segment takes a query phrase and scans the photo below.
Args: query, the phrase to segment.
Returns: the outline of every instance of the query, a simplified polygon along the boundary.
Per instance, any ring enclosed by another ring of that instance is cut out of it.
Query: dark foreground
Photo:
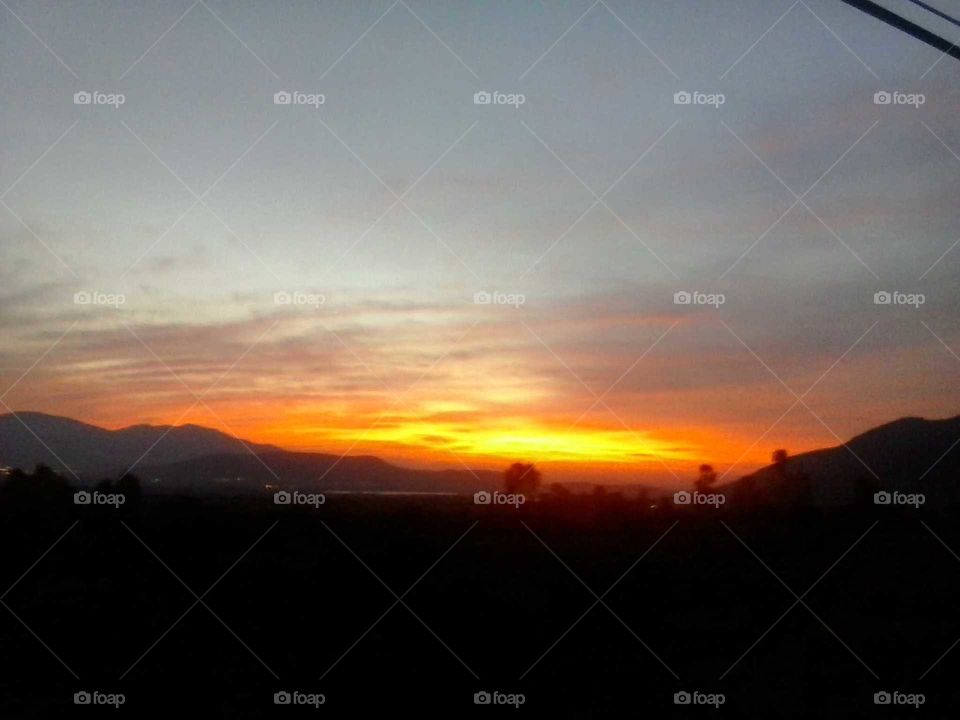
[[[959,706],[960,648],[943,655],[960,637],[960,560],[942,543],[960,552],[956,511],[864,509],[735,513],[654,511],[632,504],[590,498],[511,509],[472,505],[468,500],[332,497],[319,509],[275,506],[268,500],[236,502],[146,498],[118,510],[75,506],[0,508],[0,593],[0,717],[147,716],[168,709],[201,717],[367,716],[368,707],[406,714],[440,710],[451,717],[503,714],[563,717],[949,717]],[[74,706],[75,692],[123,693],[123,707]],[[274,694],[283,692],[324,695],[320,708],[275,706]],[[923,706],[873,704],[875,692],[923,693]],[[675,692],[723,693],[723,706],[674,704]],[[474,705],[474,694],[500,692],[499,701],[524,699],[522,707]]]

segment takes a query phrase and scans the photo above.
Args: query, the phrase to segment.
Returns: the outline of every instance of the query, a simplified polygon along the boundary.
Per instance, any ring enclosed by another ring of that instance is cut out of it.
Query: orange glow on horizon
[[[420,467],[498,469],[513,461],[533,462],[554,468],[571,478],[578,475],[609,478],[689,476],[702,461],[710,463],[721,470],[735,463],[744,473],[769,461],[770,448],[761,445],[748,451],[752,438],[733,438],[706,427],[685,427],[654,431],[627,429],[612,416],[608,425],[550,421],[524,417],[479,417],[470,413],[473,408],[465,402],[437,401],[421,404],[422,415],[407,409],[381,412],[318,411],[315,407],[253,406],[247,403],[215,404],[211,409],[197,408],[186,415],[158,413],[149,420],[158,424],[199,424],[257,443],[270,444],[292,451],[355,455],[377,455],[388,461]],[[112,422],[110,428],[126,427],[130,423]]]

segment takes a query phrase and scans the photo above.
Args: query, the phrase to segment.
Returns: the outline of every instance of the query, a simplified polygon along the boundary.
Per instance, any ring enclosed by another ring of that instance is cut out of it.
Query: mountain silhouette
[[[802,482],[808,484],[811,502],[818,505],[838,505],[861,501],[863,492],[880,490],[925,493],[928,502],[942,504],[958,502],[960,494],[960,415],[949,419],[931,420],[915,417],[906,417],[874,428],[854,437],[844,445],[802,453],[787,459],[784,468],[770,465],[724,486],[720,490],[735,495],[743,488],[762,489],[775,485],[785,474],[787,482]]]
[[[245,441],[213,429],[195,425],[169,426],[137,425],[117,430],[109,430],[68,418],[32,412],[0,415],[0,465],[30,469],[39,464],[48,465],[72,479],[74,472],[85,485],[105,477],[117,477],[136,463],[134,472],[143,478],[145,489],[156,492],[207,493],[262,493],[266,485],[321,491],[473,492],[499,486],[500,473],[480,470],[420,470],[393,465],[377,457],[293,452],[274,446]]]
[[[210,428],[195,425],[171,426],[136,425],[118,430],[109,430],[68,418],[32,412],[0,415],[0,465],[30,469],[41,462],[69,476],[74,471],[84,484],[121,474],[134,463],[148,490],[159,492],[233,494],[262,493],[266,485],[318,491],[474,492],[500,485],[499,473],[480,470],[421,470],[394,465],[374,456],[352,456],[288,451],[276,446],[247,442]],[[817,505],[842,505],[862,500],[864,495],[880,489],[924,493],[930,503],[956,503],[960,498],[960,416],[942,420],[907,417],[873,428],[838,446],[811,451],[788,458],[783,466],[770,465],[716,489],[735,496],[740,490],[763,494],[779,482],[802,483],[808,487],[810,500]]]
[[[0,415],[0,464],[29,470],[40,462],[70,476],[72,471],[81,477],[116,476],[138,461],[164,464],[184,461],[209,455],[248,452],[242,441],[216,430],[196,425],[169,426],[137,425],[113,431],[68,418],[33,412]],[[247,446],[255,452],[268,452],[280,450],[274,446],[247,442]]]
[[[268,486],[305,491],[384,492],[444,492],[464,494],[483,489],[492,490],[501,484],[500,473],[481,470],[421,470],[394,465],[374,456],[343,456],[320,453],[306,453],[277,450],[254,455],[249,452],[212,455],[164,465],[145,465],[137,471],[147,480],[147,486],[167,492],[190,493],[260,493]]]

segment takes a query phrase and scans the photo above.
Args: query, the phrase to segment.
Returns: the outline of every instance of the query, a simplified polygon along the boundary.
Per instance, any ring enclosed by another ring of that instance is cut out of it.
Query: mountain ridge
[[[159,492],[242,493],[262,492],[267,484],[318,490],[368,490],[473,492],[497,486],[500,473],[480,470],[422,470],[396,465],[374,455],[341,456],[336,454],[289,451],[277,446],[247,441],[201,425],[162,425],[138,424],[111,430],[70,418],[26,411],[0,415],[0,465],[28,469],[43,463],[86,486],[106,477],[117,477],[134,465],[134,473],[144,479],[145,488]]]
[[[866,496],[881,490],[909,493],[923,492],[934,503],[955,503],[960,501],[960,416],[932,420],[909,415],[871,428],[836,446],[812,450],[788,458],[782,467],[772,464],[717,488],[721,492],[734,494],[754,488],[774,486],[780,477],[807,484],[813,503],[819,505],[837,505],[865,501]]]
[[[271,486],[317,491],[473,492],[499,486],[499,472],[464,469],[421,470],[393,464],[374,455],[341,456],[329,453],[288,451],[277,446],[246,441],[202,425],[152,425],[143,423],[111,430],[71,418],[27,411],[0,415],[0,465],[30,469],[40,462],[88,484],[105,477],[116,477],[133,465],[149,489],[160,492],[211,493],[255,493]],[[811,501],[819,505],[847,504],[861,500],[865,493],[883,489],[925,493],[934,502],[960,502],[960,416],[932,420],[909,415],[873,427],[836,446],[817,449],[792,456],[781,466],[771,464],[715,489],[730,494],[774,487],[780,480],[801,480],[809,489]]]

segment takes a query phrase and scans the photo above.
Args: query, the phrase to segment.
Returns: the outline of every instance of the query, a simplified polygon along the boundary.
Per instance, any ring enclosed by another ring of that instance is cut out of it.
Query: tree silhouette
[[[789,456],[786,449],[778,449],[773,452],[771,459],[774,467],[773,486],[775,495],[782,502],[795,506],[805,506],[812,503],[812,490],[809,477],[803,471],[800,465],[793,463],[792,468],[788,463]]]
[[[697,479],[694,484],[697,491],[702,493],[707,491],[717,480],[717,475],[712,466],[708,464],[702,464],[699,468],[699,474]]]
[[[72,489],[65,478],[46,465],[38,464],[31,475],[19,469],[11,470],[0,487],[0,506],[17,512],[38,511],[53,512],[57,509],[65,509],[72,506]]]
[[[122,503],[118,509],[111,510],[105,514],[118,513],[128,514],[136,512],[142,497],[142,492],[139,478],[134,474],[126,473],[117,480],[104,479],[95,486],[94,490],[104,494],[117,494],[122,495],[123,499]]]
[[[554,482],[549,485],[551,495],[557,499],[568,499],[571,494],[570,490],[562,484],[557,482]]]
[[[116,482],[115,487],[117,492],[121,493],[125,496],[127,503],[134,503],[140,500],[142,493],[139,478],[135,475],[130,473],[126,473]]]
[[[510,465],[504,472],[504,489],[507,494],[521,494],[533,496],[538,492],[541,481],[541,473],[531,464],[518,462]]]

